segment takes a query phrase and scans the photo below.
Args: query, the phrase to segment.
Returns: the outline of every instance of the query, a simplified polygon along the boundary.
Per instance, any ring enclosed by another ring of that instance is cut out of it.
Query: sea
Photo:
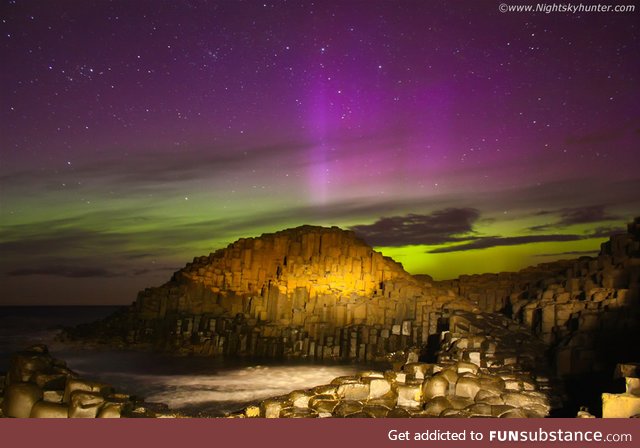
[[[11,354],[35,344],[46,344],[53,357],[66,361],[68,367],[84,378],[108,383],[118,391],[141,397],[146,401],[164,403],[172,409],[189,416],[200,417],[214,417],[223,416],[266,398],[327,383],[337,376],[350,375],[373,367],[348,363],[320,363],[312,361],[279,361],[231,360],[220,358],[179,356],[149,351],[119,350],[106,348],[82,347],[77,344],[61,342],[58,337],[63,328],[96,321],[108,316],[119,308],[115,306],[14,306],[0,308],[0,373],[8,370]]]

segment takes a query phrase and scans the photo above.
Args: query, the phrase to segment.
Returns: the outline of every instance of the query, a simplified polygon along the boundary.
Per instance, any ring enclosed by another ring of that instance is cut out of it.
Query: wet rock
[[[479,379],[474,377],[460,377],[456,384],[455,391],[455,395],[461,397],[469,398],[473,400],[481,388]]]
[[[13,382],[5,388],[4,399],[2,405],[3,414],[7,417],[22,418],[28,418],[35,404],[43,399],[43,393],[41,389],[34,384],[21,382]]]
[[[503,379],[497,376],[484,376],[479,378],[479,383],[481,391],[490,392],[494,392],[498,394],[502,393],[505,389],[505,384]]]
[[[369,384],[357,383],[347,383],[339,385],[336,393],[337,393],[338,398],[346,400],[365,400],[369,397],[370,389]]]
[[[310,409],[297,408],[293,407],[289,407],[287,408],[283,408],[280,413],[280,418],[314,418],[318,417],[318,413]]]
[[[544,394],[533,392],[526,392],[516,393],[510,392],[502,394],[503,399],[505,404],[520,408],[530,407],[535,405],[544,406],[548,406],[546,397]]]
[[[288,399],[292,404],[293,408],[303,408],[305,409],[309,407],[309,401],[313,395],[307,391],[300,390],[292,392],[288,395]]]
[[[121,418],[125,407],[125,403],[119,403],[107,402],[100,408],[97,414],[97,418]]]
[[[405,384],[403,385],[399,385],[397,389],[398,397],[397,402],[397,406],[409,408],[422,408],[422,384]]]
[[[364,411],[359,411],[361,412],[357,412],[343,416],[346,418],[372,418],[372,416],[368,413]]]
[[[492,405],[491,408],[491,415],[494,417],[498,417],[504,413],[511,410],[516,409],[515,407],[508,405],[502,404],[498,404],[500,405]]]
[[[394,408],[397,404],[397,400],[398,396],[396,391],[393,390],[381,397],[367,400],[367,405],[378,405],[383,406],[389,408]]]
[[[260,403],[260,408],[261,416],[265,418],[279,418],[281,412],[283,408],[288,407],[290,404],[286,398],[280,397],[273,398],[264,400]]]
[[[375,399],[383,397],[388,394],[391,390],[391,385],[389,381],[383,378],[374,378],[369,380],[369,390],[368,399]]]
[[[99,392],[89,392],[81,390],[75,390],[70,394],[69,407],[69,418],[96,418],[97,415],[100,408],[105,401],[105,399]]]
[[[446,379],[450,385],[455,386],[459,376],[457,370],[457,368],[447,368],[438,373],[440,375]]]
[[[629,394],[618,394],[602,393],[602,412],[603,418],[628,418],[640,414],[640,397]]]
[[[330,395],[334,397],[338,396],[337,395],[337,386],[333,385],[321,385],[313,388],[312,391],[313,395]]]
[[[428,401],[424,408],[424,412],[428,415],[436,417],[440,415],[444,410],[452,408],[451,404],[447,398],[443,396],[439,396]]]
[[[363,407],[363,411],[373,418],[385,418],[390,411],[390,408],[380,405],[372,405],[368,404]]]
[[[309,402],[309,408],[312,409],[320,414],[325,413],[332,413],[338,404],[340,402],[332,395],[318,395],[311,398]]]
[[[475,363],[461,361],[457,363],[457,373],[460,374],[468,373],[477,374],[478,370],[479,370],[478,365],[474,364]]]
[[[504,400],[499,392],[488,390],[481,390],[476,394],[475,401],[478,403],[483,403],[493,405],[500,405],[504,404]]]
[[[359,401],[341,401],[337,405],[332,412],[334,416],[339,417],[346,417],[352,414],[360,413],[364,407],[363,403]]]
[[[417,363],[413,363],[407,364],[403,367],[403,371],[408,375],[416,379],[423,379],[433,374],[433,364],[415,362]]]
[[[63,400],[64,395],[64,391],[62,390],[47,390],[43,392],[43,400],[48,402],[55,403],[61,403]]]
[[[468,398],[464,397],[450,396],[452,397],[448,397],[450,404],[451,402],[451,407],[454,409],[459,410],[463,409],[475,403],[474,402],[474,401]]]
[[[467,411],[463,410],[450,409],[446,409],[441,413],[439,417],[444,418],[468,418],[471,416],[470,415]]]
[[[55,403],[48,402],[44,401],[36,402],[30,413],[30,418],[68,418],[69,409],[66,405]]]
[[[358,377],[354,376],[341,376],[333,379],[329,385],[336,386],[336,387],[341,385],[354,384],[359,383],[360,379]]]
[[[492,406],[488,404],[480,403],[475,403],[463,409],[468,413],[470,417],[477,417],[492,416]]]
[[[244,410],[244,415],[248,418],[253,418],[260,417],[260,407],[251,405],[251,406],[246,407]]]
[[[69,403],[73,392],[78,391],[91,392],[97,395],[106,395],[113,392],[113,388],[106,384],[93,381],[71,378],[69,378],[66,383],[63,399],[63,402]]]
[[[423,384],[423,395],[425,400],[430,400],[436,397],[446,396],[449,391],[449,382],[444,375],[437,374],[426,380]]]
[[[497,417],[501,418],[527,418],[530,416],[522,409],[515,408],[504,412]]]
[[[411,416],[410,412],[406,409],[402,408],[394,408],[387,413],[387,418],[410,418]]]

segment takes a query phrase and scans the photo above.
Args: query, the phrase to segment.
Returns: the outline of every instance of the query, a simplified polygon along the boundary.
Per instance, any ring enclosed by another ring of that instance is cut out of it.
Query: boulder
[[[436,417],[440,415],[444,410],[452,408],[451,404],[447,398],[443,396],[439,396],[428,401],[425,406],[424,409],[425,414],[430,415]]]
[[[337,393],[338,398],[346,400],[365,400],[369,397],[370,389],[369,384],[357,383],[345,383],[338,386]]]
[[[30,415],[31,418],[68,418],[69,409],[67,405],[61,404],[48,402],[44,401],[40,401],[35,404],[32,409]]]
[[[333,385],[321,385],[313,388],[311,391],[313,395],[330,395],[334,397],[334,399],[337,395],[337,386]]]
[[[61,403],[63,400],[64,395],[64,391],[62,390],[47,390],[43,392],[43,400],[48,402],[55,403]]]
[[[626,377],[628,378],[625,378],[626,389],[626,393],[629,394],[633,395],[640,396],[640,378]]]
[[[501,418],[528,418],[529,416],[526,411],[522,409],[514,408],[515,409],[508,410],[502,413],[497,417]]]
[[[337,417],[346,417],[352,414],[358,413],[362,411],[364,406],[362,402],[358,401],[350,400],[346,400],[338,403],[334,409],[332,414]]]
[[[398,397],[397,402],[397,406],[409,408],[413,408],[413,409],[422,407],[422,389],[421,384],[405,384],[401,385],[398,385],[397,389]]]
[[[508,411],[515,409],[514,407],[509,405],[500,404],[498,405],[491,405],[491,415],[494,417],[498,417],[502,414]]]
[[[479,369],[478,365],[471,362],[459,361],[456,366],[456,370],[458,374],[468,373],[477,374],[477,373]]]
[[[4,399],[2,403],[2,408],[4,416],[18,418],[26,418],[30,417],[32,409],[36,403],[43,399],[43,392],[39,387],[34,384],[21,382],[13,382],[5,388]]]
[[[488,404],[480,403],[475,403],[467,407],[463,410],[468,413],[470,417],[485,417],[492,416],[492,406]]]
[[[475,403],[474,402],[474,401],[468,398],[464,397],[451,396],[447,398],[451,404],[452,409],[460,410],[465,408]]]
[[[63,403],[69,403],[73,392],[78,391],[90,392],[101,395],[107,395],[113,392],[113,388],[109,385],[97,382],[78,379],[72,378],[68,378],[65,389],[63,399]]]
[[[320,414],[325,413],[332,413],[339,402],[334,396],[330,395],[316,395],[309,400],[309,408],[312,409]]]
[[[123,403],[119,403],[107,402],[101,407],[97,414],[97,418],[121,418],[125,404]]]
[[[391,385],[389,381],[383,378],[382,379],[374,378],[369,381],[369,390],[368,399],[375,399],[383,397],[388,394],[391,390]]]
[[[307,409],[292,407],[283,408],[280,412],[280,418],[314,418],[318,417],[318,413],[310,409],[306,408]]]
[[[370,405],[368,404],[363,407],[363,412],[365,412],[373,418],[385,418],[390,411],[390,408],[382,405]]]
[[[628,418],[633,416],[640,415],[640,397],[629,394],[618,394],[602,393],[602,414],[603,418]]]
[[[423,379],[433,374],[433,364],[424,363],[418,362],[407,364],[402,368],[404,372],[411,377],[417,379]]]
[[[480,382],[478,378],[465,376],[459,378],[456,384],[455,391],[455,395],[459,397],[474,399],[480,389]]]
[[[425,400],[429,400],[433,398],[447,395],[449,391],[449,381],[445,377],[439,373],[427,379],[423,384],[423,395]]]
[[[548,406],[547,400],[545,395],[541,393],[537,392],[522,392],[518,393],[514,392],[508,392],[501,395],[503,399],[505,404],[513,406],[517,408],[524,408],[534,406],[532,405]]]
[[[261,416],[265,418],[279,418],[282,409],[289,406],[288,399],[281,397],[277,397],[264,400],[260,403],[260,408]]]
[[[96,418],[101,406],[105,402],[105,398],[100,393],[94,392],[89,392],[81,390],[75,390],[70,394],[69,407],[69,418]]]
[[[32,375],[32,381],[39,386],[42,390],[55,390],[64,389],[66,384],[67,379],[67,375],[64,373],[55,372],[47,373],[41,372],[37,372]]]
[[[392,409],[388,412],[386,417],[389,418],[410,418],[411,416],[410,412],[406,409],[397,407]]]
[[[312,396],[311,393],[303,390],[300,390],[291,392],[288,396],[288,400],[292,403],[292,407],[301,409],[303,408],[306,409],[309,407],[309,401]]]

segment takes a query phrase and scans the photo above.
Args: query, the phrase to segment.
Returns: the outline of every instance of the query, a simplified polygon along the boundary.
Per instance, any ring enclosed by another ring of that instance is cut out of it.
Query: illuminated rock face
[[[290,417],[480,417],[548,417],[553,404],[559,405],[553,394],[551,379],[544,371],[545,346],[542,342],[532,337],[525,328],[497,314],[462,311],[453,311],[447,321],[447,330],[441,333],[441,348],[434,363],[419,362],[418,353],[411,351],[404,353],[404,363],[398,364],[398,370],[389,370],[384,372],[368,371],[352,376],[336,378],[329,384],[265,400],[258,406],[251,406],[230,417],[263,417],[267,418]]]
[[[159,287],[144,290],[126,314],[110,318],[98,325],[93,325],[72,331],[71,336],[105,339],[123,339],[128,343],[149,343],[170,350],[211,356],[226,355],[371,360],[408,346],[425,344],[430,335],[438,334],[438,322],[453,309],[472,309],[473,305],[443,288],[432,288],[404,271],[401,265],[373,250],[350,232],[335,228],[304,226],[256,238],[242,239],[206,257],[199,257],[172,276],[171,281]]]
[[[523,324],[553,348],[558,375],[571,375],[595,372],[610,372],[619,360],[640,358],[637,344],[627,344],[620,341],[635,340],[640,326],[640,217],[630,224],[626,233],[612,236],[608,242],[604,243],[598,256],[538,265],[515,273],[506,273],[463,276],[453,281],[435,282],[442,287],[447,287],[476,304],[480,309],[490,312],[501,311]]]
[[[255,238],[242,239],[206,257],[199,257],[175,274],[172,282],[159,288],[148,289],[139,295],[136,306],[141,318],[158,318],[172,312],[211,313],[215,315],[244,313],[246,317],[265,321],[302,324],[293,310],[303,311],[311,306],[311,302],[332,315],[323,320],[339,319],[341,311],[349,321],[363,320],[362,312],[352,309],[338,310],[336,300],[369,297],[375,295],[385,281],[400,279],[413,281],[400,265],[374,251],[350,232],[334,228],[305,226]]]

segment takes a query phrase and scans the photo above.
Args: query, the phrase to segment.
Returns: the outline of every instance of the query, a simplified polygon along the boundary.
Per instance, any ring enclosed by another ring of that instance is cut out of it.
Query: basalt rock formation
[[[152,403],[146,403],[140,399],[123,393],[118,393],[110,385],[80,378],[78,374],[68,368],[65,362],[52,357],[45,345],[39,344],[13,354],[8,372],[4,376],[0,374],[0,417],[11,418],[119,418],[123,417],[136,418],[158,418],[181,417],[177,413],[169,411],[167,405]]]
[[[568,417],[585,405],[599,413],[602,391],[614,392],[611,374],[615,365],[640,360],[640,352],[635,341],[640,323],[640,218],[635,219],[624,235],[614,235],[602,248],[598,256],[538,265],[515,273],[462,276],[457,280],[436,282],[427,276],[411,276],[397,263],[370,248],[348,230],[307,226],[240,240],[208,256],[196,258],[160,287],[143,290],[131,307],[99,323],[68,330],[69,337],[121,344],[148,344],[174,352],[207,355],[307,358],[322,360],[346,359],[363,361],[390,360],[395,369],[385,372],[367,372],[353,377],[337,379],[331,384],[270,399],[235,415],[244,417],[387,416],[467,416],[542,417],[562,407]],[[637,396],[628,392],[615,399],[637,402]]]
[[[573,400],[598,411],[600,404],[599,390],[623,389],[623,383],[612,381],[611,373],[618,363],[627,363],[640,360],[640,346],[635,342],[640,328],[640,217],[626,227],[628,232],[614,235],[603,244],[597,256],[543,264],[513,273],[506,273],[463,276],[453,281],[433,282],[438,286],[451,289],[474,303],[481,309],[488,312],[500,312],[522,324],[547,344],[551,360],[558,376],[565,378],[569,394],[573,396]]]
[[[121,344],[149,344],[173,351],[212,356],[219,355],[329,359],[355,359],[363,361],[378,359],[389,353],[411,346],[425,345],[429,337],[440,333],[439,324],[454,309],[472,310],[475,306],[446,289],[433,287],[408,275],[401,265],[373,250],[349,231],[333,228],[303,226],[255,238],[240,239],[226,248],[195,259],[173,275],[170,281],[160,287],[143,290],[130,308],[99,323],[68,330],[68,335],[73,338],[101,340]]]
[[[498,314],[453,310],[446,322],[447,330],[442,332],[437,359],[431,363],[421,362],[418,352],[410,350],[404,353],[404,361],[393,370],[381,371],[366,371],[353,376],[335,378],[330,384],[292,392],[288,395],[270,398],[230,416],[237,418],[263,417],[267,418],[290,417],[458,417],[540,418],[548,416],[553,408],[561,406],[552,379],[544,370],[546,365],[544,344],[531,336],[527,329]]]

